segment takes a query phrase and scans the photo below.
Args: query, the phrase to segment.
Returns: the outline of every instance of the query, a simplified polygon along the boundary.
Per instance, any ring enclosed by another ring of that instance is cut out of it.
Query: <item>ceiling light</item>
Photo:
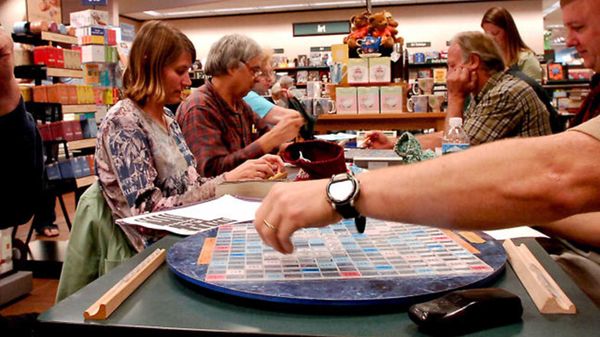
[[[145,11],[142,13],[155,17],[162,16],[162,14],[156,11],[155,11],[149,10],[151,11]]]

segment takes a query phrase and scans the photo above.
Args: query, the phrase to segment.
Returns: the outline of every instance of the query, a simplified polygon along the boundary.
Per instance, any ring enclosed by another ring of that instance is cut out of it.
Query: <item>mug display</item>
[[[431,109],[432,112],[441,112],[441,107],[445,100],[445,96],[442,94],[437,93],[439,94],[429,95],[428,94],[429,100],[429,105]]]
[[[418,78],[412,88],[412,90],[413,94],[417,95],[422,94],[427,95],[431,95],[433,91],[434,81],[435,80],[431,77],[426,77],[428,78]]]
[[[429,95],[413,95],[407,102],[407,107],[409,112],[426,112],[428,111],[429,99]]]
[[[418,52],[413,55],[413,62],[416,63],[425,63],[425,54],[421,52]]]
[[[318,116],[324,114],[331,114],[336,113],[336,102],[333,100],[326,98],[315,98],[313,101],[313,107],[312,111],[314,116]]]

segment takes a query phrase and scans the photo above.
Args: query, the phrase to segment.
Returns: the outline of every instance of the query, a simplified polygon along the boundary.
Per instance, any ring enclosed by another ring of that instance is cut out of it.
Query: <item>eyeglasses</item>
[[[243,61],[242,62],[253,75],[255,77],[257,77],[263,75],[263,72],[259,66],[250,67],[247,62]]]

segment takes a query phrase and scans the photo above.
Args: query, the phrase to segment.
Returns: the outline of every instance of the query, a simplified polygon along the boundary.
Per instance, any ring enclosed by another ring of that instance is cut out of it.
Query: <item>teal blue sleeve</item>
[[[252,109],[256,113],[263,119],[271,110],[274,106],[274,104],[270,102],[266,99],[255,92],[251,90],[243,99]]]

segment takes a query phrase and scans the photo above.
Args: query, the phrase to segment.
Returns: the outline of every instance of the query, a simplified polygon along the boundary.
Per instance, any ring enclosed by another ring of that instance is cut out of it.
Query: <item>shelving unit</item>
[[[96,112],[96,104],[65,105],[57,103],[37,102],[27,102],[27,107],[42,123],[64,121],[64,114]],[[58,140],[44,141],[48,160],[48,165],[60,162],[64,159],[71,159],[74,151],[84,154],[88,154],[95,149],[96,138],[91,138],[72,141]],[[25,65],[16,67],[13,72],[17,78],[33,79],[36,85],[41,85],[42,80],[50,78],[57,84],[59,77],[76,78],[83,78],[83,71],[79,69],[56,68],[43,65]],[[43,31],[41,35],[30,35],[12,34],[13,41],[34,46],[57,45],[68,48],[77,43],[77,37]],[[64,178],[50,182],[54,188],[54,192],[58,197],[62,209],[65,214],[65,220],[70,228],[70,223],[62,197],[63,193],[75,191],[77,196],[81,189],[95,182],[96,176],[88,176],[79,178]]]
[[[315,127],[315,131],[322,133],[329,131],[346,130],[398,130],[417,130],[434,128],[436,131],[443,130],[446,114],[444,113],[397,113],[393,114],[384,112],[379,114],[331,114],[319,115]]]
[[[291,67],[275,68],[272,70],[276,73],[281,73],[286,72],[288,75],[296,80],[296,87],[305,87],[307,83],[303,82],[297,83],[297,71],[319,71],[319,82],[324,74],[329,75],[329,71],[330,71],[328,66],[320,66],[318,67]]]

